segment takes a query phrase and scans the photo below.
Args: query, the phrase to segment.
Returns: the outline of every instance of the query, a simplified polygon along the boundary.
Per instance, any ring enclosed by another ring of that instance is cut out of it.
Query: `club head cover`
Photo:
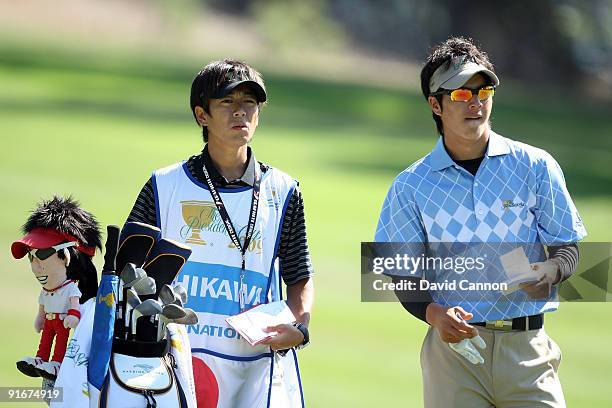
[[[187,261],[192,251],[190,247],[169,239],[163,238],[157,242],[151,251],[143,267],[149,276],[156,280],[158,290],[167,284],[171,284]]]
[[[161,230],[154,226],[142,223],[133,222],[126,223],[121,232],[118,252],[116,262],[116,269],[121,272],[127,263],[132,263],[139,267],[143,265],[155,243],[161,238]]]

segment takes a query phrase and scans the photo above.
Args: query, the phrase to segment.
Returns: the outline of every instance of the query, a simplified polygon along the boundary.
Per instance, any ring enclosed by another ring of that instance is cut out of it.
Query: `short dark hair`
[[[480,50],[471,38],[457,37],[451,37],[445,41],[434,46],[430,52],[421,71],[421,89],[426,101],[431,94],[430,87],[430,80],[434,72],[442,65],[446,62],[455,57],[465,55],[467,61],[475,62],[494,72],[494,68],[487,55],[484,51]],[[435,122],[438,133],[443,136],[443,128],[441,118],[432,111],[432,115]],[[434,95],[442,107],[442,95],[436,94]]]
[[[195,112],[195,106],[201,106],[205,112],[210,113],[209,108],[209,103],[212,95],[216,95],[220,88],[229,82],[233,82],[237,80],[252,80],[264,86],[262,75],[256,70],[245,62],[226,58],[222,60],[212,62],[205,66],[195,77],[192,83],[190,99],[191,112],[199,126]],[[205,143],[208,141],[208,130],[206,126],[203,126],[203,139]],[[258,102],[259,109],[263,106],[265,102]]]

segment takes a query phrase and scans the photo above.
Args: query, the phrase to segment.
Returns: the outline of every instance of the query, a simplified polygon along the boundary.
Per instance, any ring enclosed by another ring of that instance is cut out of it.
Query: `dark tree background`
[[[454,35],[472,37],[488,52],[497,67],[512,77],[546,83],[568,83],[567,77],[578,81],[582,76],[612,81],[612,0],[392,0],[309,0],[317,3],[324,12],[318,17],[320,21],[309,22],[315,27],[324,21],[333,23],[345,33],[351,45],[371,54],[409,60],[422,60],[432,45]],[[280,0],[200,0],[208,7],[224,13],[256,18],[258,8]],[[303,25],[305,21],[295,18],[296,24]],[[286,17],[289,22],[293,16],[289,12]]]

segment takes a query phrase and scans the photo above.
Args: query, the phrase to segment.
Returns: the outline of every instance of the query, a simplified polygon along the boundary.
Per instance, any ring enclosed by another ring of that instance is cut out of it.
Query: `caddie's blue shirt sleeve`
[[[535,214],[537,221],[538,234],[542,243],[546,245],[560,245],[579,241],[587,235],[586,229],[567,189],[563,173],[559,165],[553,157],[546,152],[538,163]]]
[[[384,201],[375,235],[375,242],[408,242],[421,243],[426,241],[424,230],[420,215],[415,203],[411,188],[407,181],[408,173],[401,173],[394,181],[391,186]]]

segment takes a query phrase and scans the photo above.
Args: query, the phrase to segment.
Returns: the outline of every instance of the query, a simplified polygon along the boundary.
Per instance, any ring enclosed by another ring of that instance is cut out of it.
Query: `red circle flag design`
[[[192,360],[198,408],[216,408],[219,400],[219,390],[218,383],[214,374],[210,368],[206,365],[204,361],[196,357],[192,357]]]

